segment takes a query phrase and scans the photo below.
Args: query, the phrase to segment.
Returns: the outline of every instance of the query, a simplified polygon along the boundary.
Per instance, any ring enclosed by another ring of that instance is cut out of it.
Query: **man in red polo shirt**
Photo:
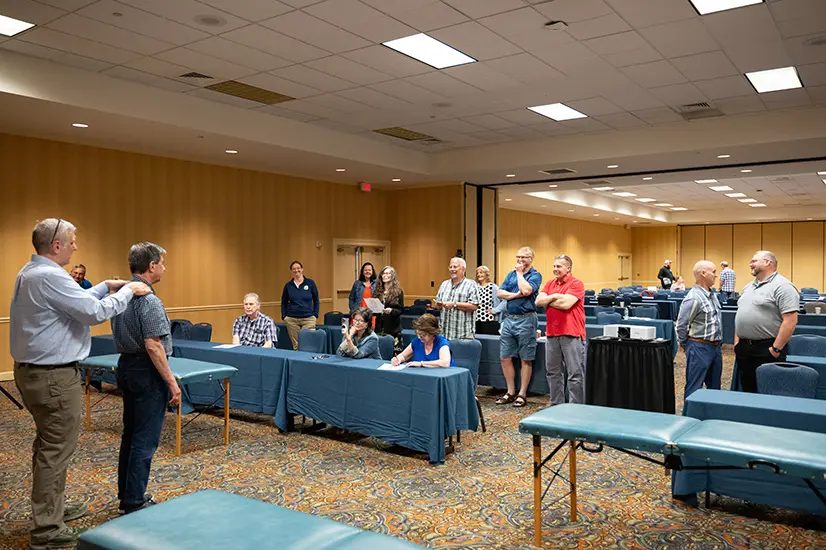
[[[546,307],[547,328],[546,326],[546,373],[550,391],[550,406],[565,403],[565,380],[563,376],[567,374],[568,403],[585,403],[584,366],[586,331],[585,327],[584,298],[584,284],[571,274],[572,260],[566,255],[561,255],[554,258],[553,271],[554,278],[549,281],[537,297],[536,305]]]

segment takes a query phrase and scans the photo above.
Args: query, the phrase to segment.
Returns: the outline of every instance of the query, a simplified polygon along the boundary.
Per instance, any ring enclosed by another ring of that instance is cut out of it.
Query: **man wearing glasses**
[[[77,444],[80,423],[82,390],[77,362],[88,357],[91,346],[90,325],[99,324],[123,312],[133,297],[147,294],[150,290],[145,284],[111,280],[102,282],[88,290],[83,290],[64,269],[76,249],[75,226],[65,220],[49,218],[36,224],[32,234],[32,242],[36,252],[17,275],[10,310],[10,336],[11,354],[14,359],[14,378],[24,404],[33,417],[36,427],[36,436],[33,447],[32,515],[34,524],[31,534],[30,547],[35,550],[70,547],[76,544],[78,532],[64,523],[86,515],[86,506],[66,506],[64,500],[67,467]]]

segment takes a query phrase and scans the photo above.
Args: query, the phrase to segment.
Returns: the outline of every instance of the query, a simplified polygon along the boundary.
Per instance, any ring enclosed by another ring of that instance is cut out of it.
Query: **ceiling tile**
[[[818,19],[822,22],[826,19],[826,4],[820,0],[775,0],[768,5],[775,20],[779,22],[805,18]]]
[[[66,14],[65,9],[59,9],[42,4],[33,0],[2,0],[0,3],[0,12],[2,15],[42,26],[43,25]]]
[[[485,65],[499,72],[507,75],[523,83],[545,82],[546,81],[564,78],[563,74],[538,59],[532,55],[527,53],[523,53],[515,55],[501,58],[484,62]]]
[[[174,47],[171,43],[165,42],[106,24],[89,18],[74,14],[69,14],[47,24],[48,28],[111,46],[148,55],[152,55]]]
[[[505,142],[510,141],[511,137],[504,134],[498,131],[494,130],[483,130],[485,131],[476,132],[468,134],[470,136],[483,141],[487,143],[501,143]]]
[[[496,116],[512,122],[519,125],[527,125],[540,124],[550,119],[538,114],[525,108],[519,109],[495,113]]]
[[[375,45],[369,47],[341,54],[346,58],[389,75],[397,77],[403,77],[430,72],[436,69],[407,56],[394,51],[382,45]]]
[[[611,7],[627,22],[636,28],[640,28],[697,17],[697,14],[687,0],[606,0]]]
[[[429,33],[435,38],[453,47],[478,60],[488,60],[515,54],[521,52],[520,48],[509,42],[490,30],[476,22],[471,21]]]
[[[662,56],[655,49],[647,44],[645,47],[635,50],[611,54],[603,54],[602,57],[613,66],[617,67],[621,67],[646,63],[661,60]]]
[[[642,126],[647,126],[646,122],[636,117],[630,113],[623,112],[613,114],[601,115],[596,117],[597,119],[605,124],[617,129]]]
[[[79,37],[52,30],[45,27],[37,27],[21,35],[19,40],[44,46],[63,51],[115,64],[121,64],[136,59],[140,55],[133,52],[84,39]]]
[[[685,56],[720,49],[717,44],[699,20],[693,19],[645,28],[638,30],[648,42],[667,58]]]
[[[339,53],[369,46],[371,42],[301,11],[294,11],[271,19],[260,22],[262,25],[283,34],[334,53]]]
[[[608,90],[602,93],[607,99],[626,110],[631,111],[646,109],[663,106],[661,102],[646,90],[637,86],[630,86],[626,87],[619,87]]]
[[[220,37],[211,37],[207,39],[189,44],[188,48],[196,51],[261,71],[268,71],[291,65],[289,61]]]
[[[530,7],[524,8],[488,17],[478,20],[478,22],[501,36],[508,37],[538,30],[551,34],[554,32],[543,28],[548,19],[536,10]]]
[[[260,103],[203,88],[197,88],[185,93],[190,96],[199,97],[208,100],[246,109],[254,108],[260,106]]]
[[[513,121],[509,121],[492,114],[486,114],[482,115],[478,115],[464,118],[463,120],[480,127],[490,130],[497,130],[510,127],[514,125]]]
[[[207,38],[210,34],[150,13],[110,0],[101,0],[80,10],[78,14],[121,28],[176,45],[183,45],[196,40]],[[120,16],[113,15],[120,12]]]
[[[158,76],[174,78],[191,70],[184,66],[175,64],[162,60],[150,57],[143,57],[124,64],[128,67],[147,73]],[[215,82],[208,81],[203,85],[208,85]]]
[[[797,107],[811,106],[811,101],[805,89],[799,89],[785,90],[761,94],[760,98],[767,109],[774,110]]]
[[[418,30],[425,32],[449,26],[468,21],[468,17],[441,1],[431,0],[361,0],[366,3]]]
[[[311,102],[307,99],[297,99],[299,100],[284,102],[280,104],[285,109],[315,116],[318,118],[322,118],[335,119],[347,114],[340,111],[317,103]]]
[[[629,31],[586,40],[583,43],[594,52],[601,55],[626,52],[648,47],[648,45],[638,32],[632,31]]]
[[[210,56],[187,48],[180,47],[159,54],[155,57],[168,62],[184,66],[194,71],[211,76],[217,80],[236,79],[254,74],[256,70],[241,66],[237,64]]]
[[[445,101],[446,97],[427,89],[412,84],[404,80],[393,80],[368,86],[372,89],[413,103],[426,104]]]
[[[679,84],[649,89],[652,94],[668,106],[675,106],[697,103],[706,101],[707,99],[703,93],[690,83]]]
[[[586,133],[597,132],[614,129],[594,118],[585,118],[583,119],[578,119],[563,121],[559,123],[562,125],[575,130],[579,133]]]
[[[309,62],[305,64],[317,70],[318,70],[361,85],[372,84],[392,79],[392,77],[384,73],[357,63],[341,56],[335,56]]]
[[[174,21],[197,28],[211,34],[218,34],[247,25],[247,21],[227,13],[216,10],[194,0],[121,0],[121,4],[126,4],[138,9],[150,12]],[[226,23],[218,26],[205,26],[196,22],[196,18],[205,15],[217,16],[226,21]]]
[[[596,116],[619,113],[624,110],[602,97],[594,97],[586,99],[566,102],[567,105],[582,113],[592,117]]]
[[[717,108],[727,115],[731,115],[745,113],[761,111],[766,110],[759,96],[753,94],[748,96],[722,99],[715,101]]]
[[[389,95],[384,94],[367,87],[360,87],[338,92],[337,95],[356,101],[377,109],[397,109],[402,110],[412,105],[410,103]]]
[[[813,86],[821,86],[826,85],[826,63],[815,63],[806,65],[798,66],[797,69],[802,82],[806,87]]]
[[[283,14],[292,11],[293,7],[276,0],[199,0],[203,3],[252,22],[256,22]]]
[[[543,53],[547,54],[563,44],[575,43],[580,46],[570,34],[563,30],[550,31],[544,28],[534,30],[508,36],[507,39],[524,50],[539,55]]]
[[[352,100],[337,94],[324,94],[309,98],[305,101],[347,113],[353,113],[370,109],[368,105]]]
[[[784,43],[786,50],[794,65],[802,65],[822,62],[826,62],[826,49],[823,45],[819,46],[812,46],[806,43],[806,41],[813,38],[819,41],[826,37],[826,33],[815,37],[809,36],[802,36],[786,39]],[[826,30],[826,22],[824,22],[824,30]]]
[[[709,32],[723,48],[761,42],[778,42],[781,37],[767,5],[763,3],[734,10],[728,10],[719,12],[702,17],[701,21]]]
[[[556,1],[542,3],[535,6],[538,11],[547,17],[552,20],[561,20],[570,23],[590,20],[612,14],[612,9],[602,0],[554,0]]]
[[[304,85],[267,73],[262,73],[240,79],[241,82],[268,90],[300,99],[321,94],[320,90]],[[293,102],[284,102],[288,104]]]
[[[303,8],[319,2],[322,0],[281,0],[282,2],[295,8]]]
[[[579,42],[568,42],[543,51],[539,51],[533,52],[537,57],[566,74],[574,72],[581,67],[585,63],[597,60],[600,58],[588,48]]]
[[[249,25],[249,26],[223,34],[222,37],[291,61],[299,63],[328,56],[329,52],[284,35],[259,25]]]
[[[475,19],[520,8],[528,5],[522,0],[444,0],[449,4],[467,16]]]
[[[670,59],[671,64],[675,67],[690,81],[705,80],[740,74],[736,68],[722,51],[717,51],[683,57]]]
[[[743,75],[733,76],[701,81],[696,81],[692,83],[710,99],[714,100],[733,97],[740,97],[756,93]]]
[[[118,66],[102,71],[102,74],[122,79],[140,83],[163,89],[170,91],[181,92],[192,90],[197,87],[185,83],[157,76],[123,66]]]
[[[806,88],[808,93],[813,104],[820,106],[821,105],[826,105],[826,86],[818,86]]]
[[[518,86],[520,82],[503,73],[496,70],[485,63],[475,63],[446,69],[443,72],[479,89],[487,91],[498,90]]]
[[[68,65],[90,71],[101,71],[113,66],[110,63],[58,50],[44,46],[19,40],[10,40],[0,43],[0,48],[32,56],[51,60],[57,63]]]
[[[357,0],[327,0],[307,8],[305,11],[336,26],[347,30],[372,42],[382,42],[415,34],[417,31],[409,26],[374,9]]]
[[[824,20],[812,17],[786,21],[777,23],[780,34],[783,38],[789,38],[810,35],[819,33],[824,30]]]
[[[274,76],[287,79],[297,83],[327,92],[333,92],[355,87],[356,85],[350,82],[303,65],[295,65],[291,66],[269,72]]]
[[[569,24],[568,32],[578,40],[584,40],[632,30],[630,26],[616,14],[611,14],[589,20]]]
[[[466,134],[475,132],[484,131],[484,128],[462,119],[450,119],[452,120],[440,121],[440,126],[449,131]]]
[[[667,61],[659,61],[655,62],[625,67],[621,69],[628,77],[638,84],[644,87],[649,88],[685,82],[686,79]]]
[[[36,0],[40,3],[49,5],[63,10],[74,11],[95,2],[97,0]]]
[[[317,116],[298,112],[283,108],[282,106],[275,104],[277,105],[270,105],[254,109],[257,111],[265,112],[268,114],[301,122],[309,122],[320,118]]]
[[[740,46],[727,47],[725,50],[726,55],[741,73],[756,71],[775,68],[789,66],[793,64],[791,58],[787,53],[783,42],[760,42],[762,43],[747,44]]]
[[[333,120],[328,120],[322,119],[308,123],[311,125],[325,128],[339,132],[350,134],[360,133],[364,131],[363,129],[344,123]]]
[[[453,97],[478,91],[478,89],[455,78],[443,72],[434,72],[406,78],[403,80],[447,97]]]
[[[499,130],[499,132],[510,137],[520,139],[518,140],[539,139],[547,136],[544,134],[530,127],[512,127]]]
[[[676,122],[682,122],[684,119],[670,108],[666,107],[659,107],[657,108],[635,111],[632,114],[645,121],[651,124],[656,124]]]

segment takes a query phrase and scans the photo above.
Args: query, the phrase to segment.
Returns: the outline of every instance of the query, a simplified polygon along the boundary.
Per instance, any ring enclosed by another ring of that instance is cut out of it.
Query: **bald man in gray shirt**
[[[738,302],[738,310],[735,317],[735,351],[741,388],[746,392],[757,393],[756,369],[762,364],[779,361],[785,361],[787,354],[785,347],[796,327],[799,307],[799,292],[791,282],[777,272],[777,257],[769,251],[757,251],[749,264],[755,279],[746,285]]]

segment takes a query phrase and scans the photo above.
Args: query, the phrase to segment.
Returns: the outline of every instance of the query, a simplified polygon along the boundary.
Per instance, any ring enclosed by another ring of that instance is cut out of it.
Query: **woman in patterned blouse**
[[[475,313],[476,334],[488,334],[495,335],[499,334],[500,325],[497,314],[493,311],[499,300],[496,297],[498,289],[497,285],[491,281],[491,274],[490,270],[487,266],[481,265],[476,270],[476,279],[478,287],[479,306]]]

